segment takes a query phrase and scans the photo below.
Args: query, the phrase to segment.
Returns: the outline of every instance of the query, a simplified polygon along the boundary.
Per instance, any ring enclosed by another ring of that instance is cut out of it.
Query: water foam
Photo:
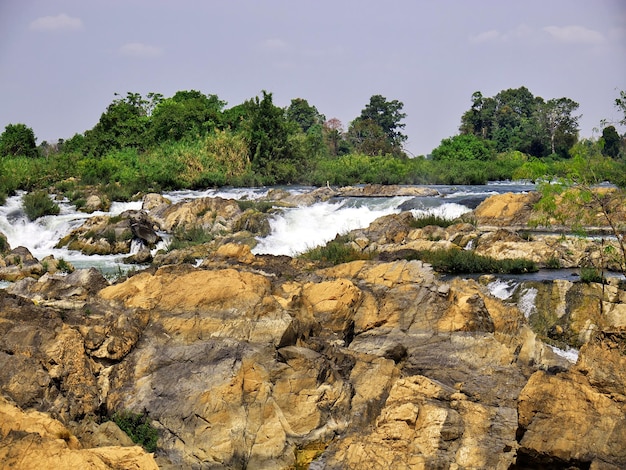
[[[305,207],[300,207],[284,210],[282,214],[273,217],[270,221],[271,232],[269,236],[258,239],[258,245],[252,250],[254,254],[265,254],[294,256],[310,249],[324,244],[333,239],[339,234],[344,234],[352,230],[366,227],[379,217],[400,212],[397,208],[399,201],[392,201],[388,199],[371,205],[351,205],[346,201],[338,202],[321,202]]]

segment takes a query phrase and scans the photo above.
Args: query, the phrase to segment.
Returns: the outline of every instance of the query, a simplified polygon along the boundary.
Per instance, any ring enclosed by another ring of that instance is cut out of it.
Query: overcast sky
[[[568,97],[580,103],[581,137],[592,137],[601,120],[619,117],[612,103],[626,87],[626,0],[430,0],[220,0],[0,0],[0,132],[8,123],[24,123],[34,130],[38,143],[70,137],[93,127],[116,94],[158,92],[168,97],[180,90],[195,90],[216,95],[231,107],[266,91],[273,93],[274,105],[288,106],[292,98],[304,98],[328,118],[338,118],[346,128],[375,94],[404,103],[406,147],[413,155],[428,154],[442,139],[457,134],[462,113],[471,107],[471,94],[477,90],[490,97],[505,89],[525,86],[535,95],[546,99]]]

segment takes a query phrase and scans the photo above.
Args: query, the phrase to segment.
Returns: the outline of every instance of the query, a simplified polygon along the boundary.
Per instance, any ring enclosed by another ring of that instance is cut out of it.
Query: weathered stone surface
[[[337,189],[338,195],[349,197],[382,197],[405,196],[438,196],[439,192],[435,189],[427,187],[406,186],[394,185],[368,184],[364,186],[354,187],[344,187]]]
[[[492,196],[486,199],[474,210],[474,214],[477,220],[480,225],[504,227],[518,226],[525,227],[533,214],[533,206],[540,200],[540,194],[536,192],[530,192],[526,193],[508,193]]]
[[[100,423],[100,415],[121,410],[145,413],[159,434],[157,460],[160,468],[292,468],[307,454],[312,468],[535,468],[541,465],[623,468],[625,377],[623,319],[624,285],[616,280],[603,287],[565,281],[549,284],[536,298],[544,311],[555,315],[554,326],[569,325],[584,345],[576,366],[556,354],[531,329],[523,311],[492,296],[483,282],[439,277],[426,263],[402,259],[403,251],[438,247],[473,248],[505,257],[524,250],[542,250],[509,229],[483,231],[473,226],[411,228],[411,213],[392,214],[351,235],[353,245],[364,251],[381,250],[389,261],[357,261],[319,270],[311,261],[251,254],[249,245],[233,243],[242,212],[237,203],[216,198],[173,204],[154,196],[143,201],[150,220],[167,229],[198,227],[211,231],[232,230],[228,236],[178,254],[160,255],[162,261],[179,264],[150,268],[112,285],[89,271],[22,281],[0,292],[0,392],[24,409],[31,408],[57,417],[64,439],[52,439],[12,423],[2,428],[0,451],[13,464],[26,445],[33,446],[35,457],[61,467],[77,456],[68,452],[89,450],[93,468],[152,468],[153,462],[137,463],[147,454],[111,453],[128,442],[115,425]],[[540,239],[558,257],[567,251],[563,241]],[[334,191],[324,187],[312,199],[331,196]],[[504,214],[517,224],[511,200]],[[583,437],[571,434],[577,425]]]
[[[134,469],[141,470],[158,469],[153,456],[131,442],[128,446],[103,446],[95,448],[86,447],[60,422],[43,413],[35,411],[24,411],[0,395],[0,460],[2,468],[22,470],[33,469],[54,470],[74,468],[87,469]],[[107,423],[115,428],[121,432],[113,423]]]

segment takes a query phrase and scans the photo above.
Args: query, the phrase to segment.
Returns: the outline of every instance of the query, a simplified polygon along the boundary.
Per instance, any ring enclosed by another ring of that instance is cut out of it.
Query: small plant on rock
[[[150,423],[146,413],[136,413],[127,410],[114,413],[111,418],[131,439],[135,443],[139,444],[149,452],[155,452],[157,448],[158,432]]]

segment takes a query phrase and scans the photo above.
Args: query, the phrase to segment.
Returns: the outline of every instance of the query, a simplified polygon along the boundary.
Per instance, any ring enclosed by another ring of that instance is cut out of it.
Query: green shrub
[[[251,208],[259,212],[263,213],[267,213],[275,207],[275,203],[270,201],[241,200],[237,200],[237,204],[242,211],[244,211]]]
[[[447,273],[462,273],[466,274],[479,273],[518,274],[532,272],[536,272],[538,269],[535,263],[529,260],[523,259],[513,259],[497,260],[492,258],[479,255],[469,250],[450,249],[448,250],[419,250],[414,252],[406,258],[411,259],[419,259],[432,265],[435,271]]]
[[[62,272],[69,273],[73,271],[73,267],[67,262],[62,258],[60,258],[57,263],[57,269]]]
[[[555,256],[551,256],[546,262],[546,267],[550,269],[560,269],[561,265],[560,259]]]
[[[23,196],[23,206],[26,214],[29,220],[33,221],[40,217],[47,215],[58,215],[60,211],[59,206],[53,202],[45,191],[34,191]]]
[[[146,414],[136,413],[129,411],[121,411],[113,414],[111,418],[118,426],[122,430],[130,437],[133,442],[142,446],[149,452],[155,452],[157,448],[158,432],[150,423]]]
[[[580,270],[580,278],[582,282],[589,283],[602,283],[603,281],[602,275],[598,269],[593,267],[582,267]]]
[[[174,232],[168,248],[169,251],[180,249],[195,245],[211,242],[214,238],[213,234],[207,231],[202,226],[196,226],[189,228],[177,228]]]
[[[458,222],[457,220],[451,220],[437,215],[431,214],[425,214],[415,218],[409,222],[410,227],[415,228],[423,228],[427,226],[437,226],[445,228],[450,226]]]
[[[344,237],[337,237],[336,239],[329,242],[326,245],[313,248],[300,255],[301,258],[312,261],[316,261],[332,265],[336,265],[362,259],[371,259],[373,255],[370,253],[364,253],[347,244],[348,240]]]

